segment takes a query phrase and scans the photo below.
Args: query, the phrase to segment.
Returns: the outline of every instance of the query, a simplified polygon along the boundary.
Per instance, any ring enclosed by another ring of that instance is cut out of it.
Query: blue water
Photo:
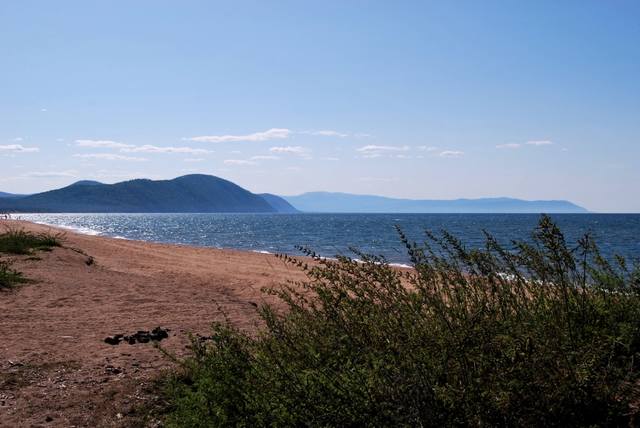
[[[33,221],[72,228],[82,232],[130,239],[277,253],[299,254],[295,247],[299,245],[308,247],[323,256],[354,255],[349,251],[352,247],[369,254],[382,255],[392,263],[408,263],[408,258],[393,226],[399,225],[411,239],[419,243],[424,241],[424,230],[438,231],[445,229],[457,236],[469,247],[481,247],[484,241],[482,230],[490,232],[501,242],[507,244],[513,239],[520,240],[528,239],[538,220],[539,215],[519,214],[21,214],[20,218]],[[594,236],[603,254],[607,257],[618,254],[631,259],[640,259],[640,214],[563,214],[552,216],[562,229],[569,243],[575,243],[584,233],[589,232]]]

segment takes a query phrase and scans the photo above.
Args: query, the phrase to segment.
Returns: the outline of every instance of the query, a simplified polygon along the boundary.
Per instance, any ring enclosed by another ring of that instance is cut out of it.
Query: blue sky
[[[530,199],[568,199],[599,212],[640,212],[640,2],[634,1],[446,1],[438,2],[172,1],[52,2],[0,2],[0,190],[19,193],[49,190],[84,178],[112,182],[141,177],[169,178],[193,172],[220,175],[256,192],[290,194],[323,190],[417,198],[508,196]]]

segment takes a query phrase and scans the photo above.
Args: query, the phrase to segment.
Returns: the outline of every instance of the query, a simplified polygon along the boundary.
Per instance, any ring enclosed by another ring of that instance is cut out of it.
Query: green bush
[[[10,262],[2,260],[0,260],[0,291],[3,290],[9,289],[17,284],[22,283],[27,281],[22,275],[21,273],[13,269]]]
[[[21,254],[31,254],[33,250],[50,250],[54,247],[61,246],[63,237],[60,233],[56,234],[50,233],[34,233],[26,231],[22,229],[16,229],[8,228],[4,233],[0,234],[0,253]]]
[[[308,280],[265,291],[280,297],[286,309],[265,305],[258,310],[264,327],[257,334],[240,331],[227,322],[214,324],[211,340],[192,340],[193,355],[182,362],[182,369],[168,382],[169,426],[628,426],[637,424],[640,335],[640,270],[619,259],[613,264],[602,257],[588,235],[570,249],[558,227],[547,217],[543,217],[529,242],[513,242],[513,249],[507,250],[488,235],[483,250],[469,250],[447,232],[439,236],[428,233],[427,243],[418,247],[401,234],[416,269],[409,272],[392,268],[379,258],[360,255],[363,263],[342,257],[335,261],[315,257],[313,263],[282,257],[307,272]]]

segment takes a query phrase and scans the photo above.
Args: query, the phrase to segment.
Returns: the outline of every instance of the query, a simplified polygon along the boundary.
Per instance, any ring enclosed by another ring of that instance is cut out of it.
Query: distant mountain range
[[[231,182],[217,177],[205,175],[188,175],[169,180],[154,181],[146,179],[140,179],[111,184],[105,184],[93,181],[80,181],[60,189],[21,197],[0,197],[0,211],[19,212],[109,212],[236,212],[259,213],[292,212],[297,211],[285,201],[277,196],[268,194],[260,195],[254,194]]]
[[[96,181],[82,180],[60,189],[29,195],[17,195],[0,192],[0,211],[11,212],[45,212],[94,213],[135,212],[142,213],[159,212],[199,212],[294,213],[299,211],[325,213],[587,213],[586,209],[565,200],[531,201],[509,198],[495,198],[440,200],[423,200],[399,199],[377,196],[322,192],[305,193],[297,196],[279,196],[271,194],[255,194],[229,181],[214,176],[195,174],[180,177],[170,180],[157,180],[140,179],[111,184],[104,184]]]
[[[299,210],[306,212],[327,212],[338,213],[342,212],[357,213],[584,213],[589,212],[584,208],[565,200],[547,200],[531,201],[509,198],[458,199],[450,200],[426,200],[398,199],[378,196],[323,192],[312,192],[294,196],[283,196],[284,199]]]

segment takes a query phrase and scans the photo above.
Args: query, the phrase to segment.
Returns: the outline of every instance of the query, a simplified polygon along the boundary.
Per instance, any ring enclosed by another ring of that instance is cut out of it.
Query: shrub
[[[16,285],[16,284],[28,281],[23,277],[21,273],[13,269],[10,262],[2,260],[0,260],[0,290],[4,290],[9,289]]]
[[[16,229],[8,228],[4,233],[0,234],[0,253],[23,254],[31,254],[33,250],[50,250],[54,247],[61,246],[62,244],[63,235],[59,233],[55,234],[46,232],[37,234],[20,229]]]
[[[542,217],[529,242],[515,242],[509,251],[488,235],[485,248],[469,250],[451,234],[427,234],[427,243],[418,247],[399,232],[416,269],[409,272],[392,268],[380,258],[361,255],[362,263],[340,256],[337,261],[323,259],[308,251],[313,263],[282,256],[305,271],[309,280],[266,290],[282,299],[285,311],[266,304],[258,310],[264,327],[256,334],[240,331],[227,322],[214,324],[211,341],[192,340],[193,355],[182,361],[182,369],[168,382],[169,426],[594,426],[626,426],[636,423],[640,337],[640,270],[619,259],[613,262],[604,259],[587,235],[572,249],[549,217]]]

